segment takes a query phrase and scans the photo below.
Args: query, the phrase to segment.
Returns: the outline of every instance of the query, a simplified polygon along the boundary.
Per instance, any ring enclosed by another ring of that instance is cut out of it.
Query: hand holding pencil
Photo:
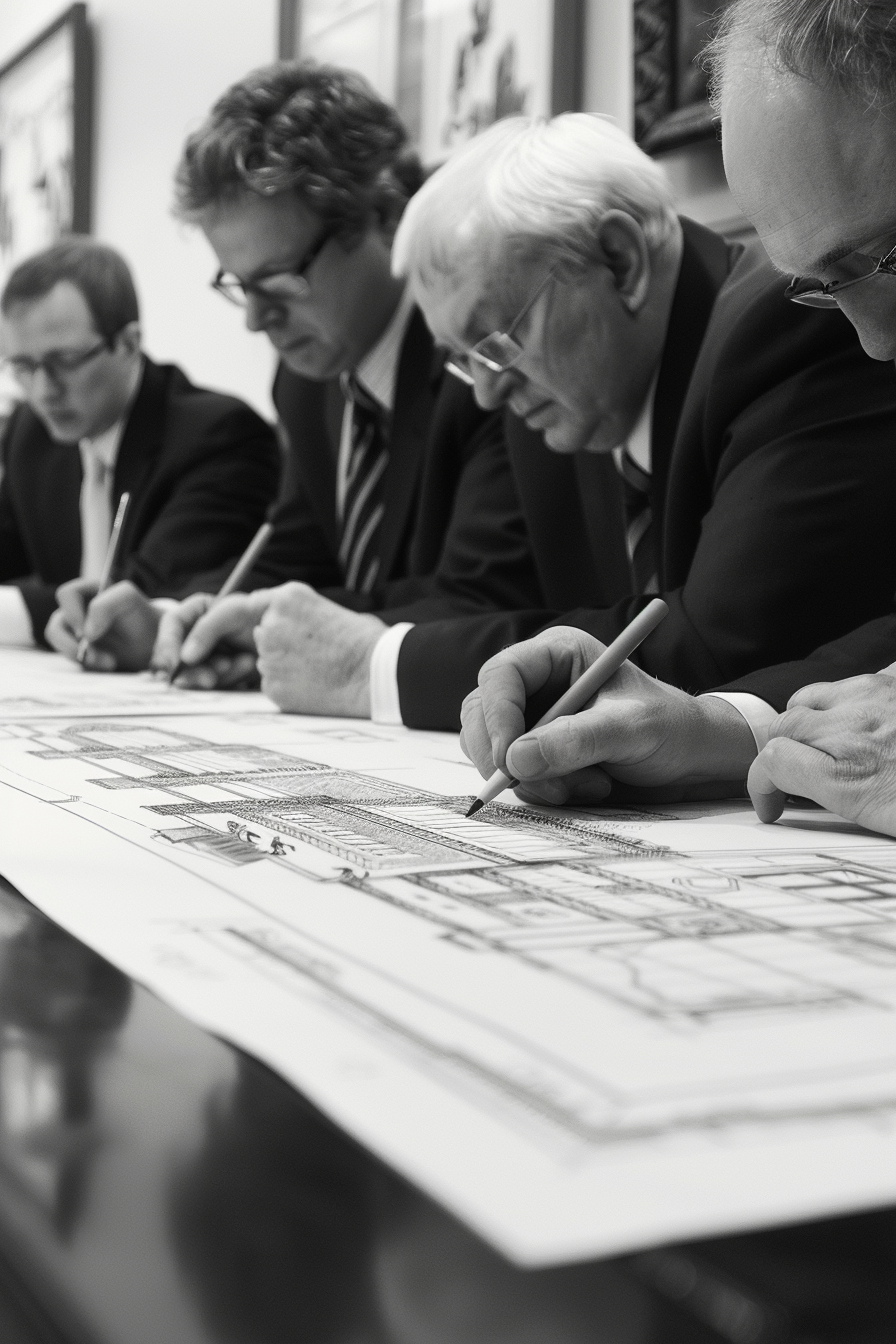
[[[200,667],[216,643],[220,634],[237,635],[236,644],[245,651],[237,657],[235,685],[244,679],[247,663],[254,667],[254,642],[251,637],[266,605],[269,590],[262,590],[260,594],[236,594],[237,589],[258,559],[273,534],[273,525],[266,521],[260,527],[216,595],[195,594],[163,617],[153,656],[153,666],[159,672],[164,672],[171,685],[186,671],[195,672],[194,686],[209,689],[218,684],[227,685],[230,679],[227,672],[218,672],[212,667]],[[239,612],[235,629],[231,629],[227,598]],[[225,616],[219,631],[212,613],[220,613]],[[203,643],[202,631],[214,631],[211,640]],[[225,655],[225,663],[234,661]]]
[[[126,491],[121,494],[107,547],[105,558],[97,589],[97,596],[107,590],[110,585],[118,555],[121,536],[130,501],[130,493]],[[83,666],[86,655],[91,643],[86,635],[82,635],[77,648],[76,661]]]
[[[587,770],[596,802],[609,790],[610,780],[601,767],[604,761],[618,762],[623,772],[633,767],[639,782],[651,783],[651,753],[657,757],[657,783],[664,778],[661,744],[651,736],[650,708],[654,698],[667,716],[670,693],[685,713],[691,697],[661,685],[625,661],[667,614],[666,604],[655,598],[607,649],[584,631],[560,626],[502,652],[482,667],[479,689],[464,702],[461,745],[487,779],[468,816],[514,784],[513,767],[526,788],[535,780],[537,792],[545,802],[563,802],[570,796],[563,776]],[[546,696],[553,685],[555,701],[533,728],[525,728],[526,705],[537,695]],[[581,716],[575,717],[612,678],[612,688]],[[628,712],[638,698],[644,707],[633,719]]]

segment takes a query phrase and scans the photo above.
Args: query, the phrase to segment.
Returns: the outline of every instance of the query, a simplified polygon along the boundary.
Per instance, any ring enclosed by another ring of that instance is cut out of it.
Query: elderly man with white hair
[[[508,407],[506,439],[547,606],[535,611],[493,612],[410,625],[394,612],[373,616],[340,609],[300,584],[229,599],[200,620],[184,644],[165,649],[165,632],[184,620],[176,612],[160,634],[158,661],[201,663],[223,639],[237,649],[257,645],[264,689],[285,710],[358,714],[419,727],[453,728],[484,659],[558,620],[604,642],[614,637],[655,591],[665,596],[671,614],[639,651],[647,672],[698,691],[776,660],[795,656],[886,609],[896,585],[896,557],[887,532],[896,499],[896,461],[889,442],[896,383],[864,356],[848,321],[783,302],[780,278],[764,258],[675,215],[665,178],[625,134],[605,119],[573,113],[547,123],[518,118],[499,123],[458,152],[409,203],[396,237],[393,265],[406,274],[429,325],[484,408]]]

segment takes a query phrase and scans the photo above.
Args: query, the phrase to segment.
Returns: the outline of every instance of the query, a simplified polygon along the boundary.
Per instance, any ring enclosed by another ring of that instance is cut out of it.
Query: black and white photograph
[[[2,0],[0,7],[0,1344],[896,1344],[896,21],[891,0]]]

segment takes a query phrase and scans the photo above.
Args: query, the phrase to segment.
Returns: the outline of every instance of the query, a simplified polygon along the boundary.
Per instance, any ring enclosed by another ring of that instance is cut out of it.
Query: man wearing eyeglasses
[[[896,836],[896,617],[889,612],[798,659],[762,669],[725,686],[724,696],[689,697],[627,665],[591,708],[566,725],[520,736],[522,706],[546,681],[559,686],[594,658],[597,645],[572,631],[554,632],[501,654],[485,667],[465,712],[465,741],[486,776],[496,762],[524,781],[526,795],[548,801],[596,801],[627,786],[648,787],[664,798],[738,792],[746,778],[761,818],[776,820],[788,795],[804,796],[872,829]],[[888,0],[735,0],[712,47],[726,167],[733,190],[779,270],[792,277],[785,293],[798,303],[850,318],[868,355],[888,363],[896,357],[896,35]],[[842,549],[847,563],[849,546],[836,534],[815,543]]]
[[[132,496],[118,550],[118,577],[140,607],[156,597],[182,595],[195,572],[235,559],[252,536],[277,488],[279,457],[274,433],[251,409],[236,399],[193,386],[175,366],[159,366],[142,354],[136,291],[126,263],[114,250],[87,238],[70,238],[24,261],[11,273],[0,300],[0,339],[6,367],[18,383],[24,400],[12,413],[2,441],[3,474],[0,499],[0,643],[41,643],[49,619],[57,620],[56,586],[76,578],[81,592],[93,593],[102,570],[118,500],[126,490]]]
[[[765,259],[676,217],[662,173],[621,131],[600,118],[569,114],[546,124],[513,119],[500,122],[454,155],[411,200],[396,235],[393,262],[407,274],[436,337],[485,409],[508,406],[508,445],[544,590],[556,604],[376,629],[346,612],[339,619],[341,645],[354,653],[339,664],[323,634],[337,619],[320,595],[289,585],[269,601],[255,636],[264,688],[284,709],[379,714],[368,695],[364,667],[390,648],[400,721],[414,727],[451,727],[488,656],[539,629],[563,620],[604,641],[614,637],[658,588],[670,604],[670,616],[638,652],[646,670],[692,689],[706,689],[777,657],[795,656],[849,627],[859,606],[870,615],[887,609],[896,583],[896,554],[888,537],[896,474],[891,438],[896,389],[889,372],[866,360],[848,322],[784,301],[782,280]],[[620,584],[607,600],[605,590],[618,523]],[[223,604],[194,628],[194,642],[226,616]],[[356,698],[342,697],[341,677],[350,680]]]
[[[398,116],[358,74],[294,61],[261,68],[228,90],[184,148],[176,185],[178,214],[201,228],[220,263],[213,287],[243,310],[248,329],[266,334],[280,360],[273,393],[288,450],[272,540],[244,586],[253,590],[244,621],[231,631],[214,667],[202,669],[217,684],[230,684],[254,667],[253,629],[276,584],[293,578],[330,594],[336,622],[351,608],[362,626],[383,627],[368,611],[413,612],[413,620],[503,605],[528,605],[541,599],[504,443],[500,416],[480,411],[468,389],[445,373],[444,360],[403,282],[390,273],[390,251],[395,225],[423,173]],[[91,619],[123,617],[118,592],[111,590],[91,608]],[[179,624],[177,644],[209,599],[199,595]],[[194,584],[214,593],[222,577],[218,573]]]

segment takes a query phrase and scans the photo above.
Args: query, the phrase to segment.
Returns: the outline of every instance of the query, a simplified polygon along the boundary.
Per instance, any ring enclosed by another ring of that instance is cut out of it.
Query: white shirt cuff
[[[371,721],[385,725],[400,726],[403,722],[401,714],[397,672],[399,653],[404,636],[413,628],[412,623],[400,622],[388,628],[373,648],[370,667],[370,689]]]
[[[778,711],[758,697],[748,693],[709,692],[705,694],[725,701],[737,709],[749,726],[755,741],[757,752],[761,752],[769,740],[769,728],[772,722],[778,715]]]
[[[19,589],[13,585],[0,585],[0,645],[34,647],[35,643],[31,621],[26,604]]]

